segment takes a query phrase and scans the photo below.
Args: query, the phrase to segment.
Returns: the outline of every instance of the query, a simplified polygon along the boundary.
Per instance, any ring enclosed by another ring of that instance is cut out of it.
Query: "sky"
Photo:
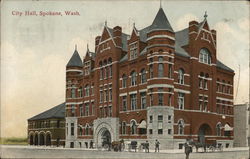
[[[25,1],[2,1],[1,16],[1,125],[1,137],[27,137],[27,119],[65,101],[65,68],[68,61],[74,52],[75,44],[81,57],[85,56],[87,43],[91,51],[94,51],[94,41],[96,36],[101,34],[106,20],[109,27],[120,25],[124,33],[131,34],[134,22],[137,29],[141,29],[151,24],[160,6],[160,1],[72,1]],[[206,10],[208,15],[207,18],[210,28],[217,30],[217,58],[231,68],[235,70],[234,87],[235,104],[239,104],[249,102],[249,6],[247,2],[243,1],[166,1],[162,0],[162,6],[174,30],[177,31],[188,27],[188,22],[192,20],[202,21]],[[18,12],[32,11],[41,12],[53,11],[61,12],[63,16],[17,16]],[[78,16],[68,16],[64,15],[64,11],[77,11],[81,14]]]

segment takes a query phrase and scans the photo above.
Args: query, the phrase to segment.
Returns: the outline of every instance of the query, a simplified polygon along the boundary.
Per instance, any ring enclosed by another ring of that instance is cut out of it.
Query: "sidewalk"
[[[83,150],[88,151],[105,151],[107,150],[97,149],[77,148],[73,148],[55,147],[37,146],[19,145],[0,145],[0,147],[9,148],[14,148],[31,149],[55,149],[66,150],[79,151]],[[184,153],[184,149],[169,149],[167,150],[160,150],[160,152],[156,152],[159,153],[169,153],[173,154]],[[249,150],[249,147],[236,147],[232,148],[224,148],[223,151],[245,151]],[[155,150],[154,149],[150,149],[149,152],[151,153],[157,153],[155,152]],[[145,151],[144,150],[138,151],[137,149],[137,152],[141,153],[145,153]],[[203,151],[200,147],[199,152],[201,153]],[[193,153],[196,153],[195,147],[193,150]],[[128,150],[125,150],[125,152],[128,152]],[[134,150],[131,151],[134,152]],[[209,150],[208,152],[210,152]],[[216,150],[215,152],[217,152]]]

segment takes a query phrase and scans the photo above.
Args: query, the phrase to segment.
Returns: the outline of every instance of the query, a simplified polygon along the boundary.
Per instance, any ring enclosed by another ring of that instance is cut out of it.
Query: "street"
[[[105,151],[99,150],[79,149],[57,148],[30,147],[28,146],[9,146],[1,145],[1,158],[99,158],[97,159],[104,158],[134,158],[139,158],[137,159],[146,158],[155,158],[160,159],[164,158],[171,159],[185,159],[185,154],[181,151],[163,152],[158,153],[154,153],[152,149],[150,153],[140,152],[121,152]],[[218,152],[198,153],[195,152],[190,154],[190,159],[244,159],[248,159],[248,151],[247,147],[242,149],[233,149],[229,151]]]

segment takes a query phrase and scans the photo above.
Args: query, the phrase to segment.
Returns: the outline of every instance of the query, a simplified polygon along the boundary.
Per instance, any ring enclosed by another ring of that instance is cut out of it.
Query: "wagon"
[[[137,141],[130,141],[132,142],[127,146],[129,146],[129,150],[130,152],[133,148],[134,149],[136,153],[137,147]]]

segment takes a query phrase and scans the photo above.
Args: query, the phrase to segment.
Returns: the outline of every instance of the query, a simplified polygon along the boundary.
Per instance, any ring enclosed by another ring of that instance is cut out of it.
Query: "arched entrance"
[[[33,138],[34,138],[33,134],[31,134],[29,138],[29,142],[30,140],[29,144],[32,145],[34,144]]]
[[[46,146],[50,146],[51,144],[51,137],[50,133],[47,133],[46,136]]]
[[[102,144],[107,144],[111,143],[111,135],[109,131],[108,130],[104,130],[106,131],[103,131],[101,139],[102,139]]]
[[[44,140],[45,136],[44,133],[40,133],[39,137],[40,141],[39,139],[39,145],[45,145],[45,138]]]
[[[207,135],[211,135],[211,127],[207,124],[202,124],[199,129],[198,134],[198,141],[201,143],[205,143],[205,136]]]
[[[36,132],[35,137],[35,145],[38,145],[38,134]]]

